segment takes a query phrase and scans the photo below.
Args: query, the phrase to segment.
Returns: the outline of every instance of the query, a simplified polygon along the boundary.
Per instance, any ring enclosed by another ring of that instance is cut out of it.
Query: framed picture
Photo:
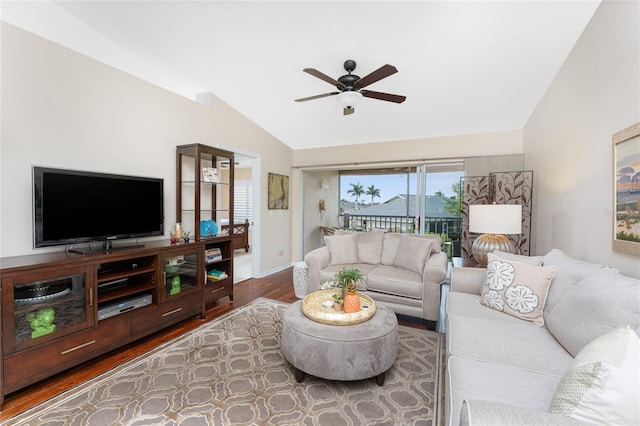
[[[219,178],[218,171],[216,168],[208,167],[203,167],[202,170],[203,177],[203,181],[206,182],[219,183]]]
[[[613,135],[614,204],[613,209],[613,250],[619,251],[640,256],[640,122]]]
[[[268,173],[268,210],[288,210],[289,206],[289,178],[288,176],[272,173]]]

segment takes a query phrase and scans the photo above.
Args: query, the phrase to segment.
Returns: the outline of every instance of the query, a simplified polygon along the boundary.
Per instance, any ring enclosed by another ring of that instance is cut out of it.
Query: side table
[[[309,290],[309,269],[307,264],[303,261],[299,261],[294,264],[293,272],[293,276],[294,292],[296,297],[300,298],[304,298],[308,294]]]

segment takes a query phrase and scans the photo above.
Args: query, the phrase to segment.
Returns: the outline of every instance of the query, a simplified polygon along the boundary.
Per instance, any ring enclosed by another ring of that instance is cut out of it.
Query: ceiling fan
[[[398,103],[404,102],[407,96],[404,96],[362,89],[371,84],[398,72],[394,66],[387,64],[374,71],[362,78],[358,75],[352,74],[356,67],[356,62],[352,60],[348,60],[344,62],[344,67],[348,74],[341,76],[336,80],[317,70],[312,68],[305,68],[303,71],[335,86],[339,91],[332,92],[298,99],[294,100],[297,102],[302,102],[335,95],[338,95],[338,100],[343,106],[343,114],[348,115],[353,113],[357,105],[363,97]]]

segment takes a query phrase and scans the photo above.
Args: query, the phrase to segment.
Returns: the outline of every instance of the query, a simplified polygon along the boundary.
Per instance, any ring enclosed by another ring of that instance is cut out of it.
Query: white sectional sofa
[[[554,249],[543,257],[533,258],[497,253],[498,260],[487,268],[453,268],[451,276],[451,292],[447,295],[446,308],[447,361],[446,372],[446,425],[495,425],[620,424],[640,424],[640,374],[638,346],[640,331],[640,281],[620,275],[612,268],[571,258],[559,250]],[[547,294],[541,286],[541,298],[527,292],[520,301],[512,298],[508,302],[518,310],[520,302],[536,302],[541,310],[536,320],[534,316],[524,319],[505,313],[509,289],[530,281],[534,275],[538,282],[544,282],[550,271],[552,276]],[[533,263],[541,262],[543,266],[521,265],[522,261]],[[480,303],[481,298],[495,309]],[[498,292],[489,294],[492,288]],[[503,298],[496,296],[502,291]]]
[[[358,289],[362,293],[368,295],[377,302],[384,304],[396,313],[424,319],[428,321],[437,321],[439,312],[441,284],[445,279],[448,265],[447,255],[440,250],[441,239],[437,235],[416,235],[376,232],[339,233],[325,238],[326,246],[310,251],[304,259],[309,268],[310,281],[309,292],[319,290],[322,283],[332,280],[339,270],[357,268],[365,274],[366,278]]]

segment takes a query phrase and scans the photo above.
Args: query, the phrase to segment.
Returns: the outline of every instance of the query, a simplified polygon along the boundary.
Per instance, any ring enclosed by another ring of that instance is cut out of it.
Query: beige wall
[[[612,134],[640,121],[640,3],[636,1],[605,1],[600,6],[524,129],[525,168],[535,170],[534,198],[533,239],[539,255],[555,247],[577,258],[611,265],[627,275],[640,277],[640,260],[636,257],[612,251],[613,174],[612,165]]]
[[[329,227],[338,225],[338,218],[336,213],[339,211],[339,178],[338,171],[309,171],[304,173],[304,204],[303,208],[304,222],[304,231],[303,252],[306,253],[323,245],[323,235],[319,226],[325,226]],[[319,200],[325,200],[325,213],[320,213],[319,208]],[[323,188],[322,183],[325,184]]]
[[[254,153],[269,169],[262,168],[261,191],[266,194],[267,171],[290,175],[293,151],[217,98],[211,95],[211,106],[207,107],[172,93],[6,23],[2,23],[1,44],[1,109],[0,256],[9,256],[33,253],[31,222],[31,166],[35,165],[157,177],[165,178],[165,230],[175,221],[175,145],[197,142],[232,150]],[[290,265],[290,222],[287,215],[272,216],[267,213],[265,200],[256,213],[262,220],[258,242],[269,242],[261,247],[260,272],[277,270]]]
[[[298,150],[294,151],[293,157],[294,167],[311,168],[318,166],[334,165],[339,166],[352,166],[356,164],[409,161],[414,162],[425,160],[443,159],[467,157],[518,154],[522,154],[522,132],[517,129],[508,131],[427,138],[412,140],[383,142],[359,145]]]

